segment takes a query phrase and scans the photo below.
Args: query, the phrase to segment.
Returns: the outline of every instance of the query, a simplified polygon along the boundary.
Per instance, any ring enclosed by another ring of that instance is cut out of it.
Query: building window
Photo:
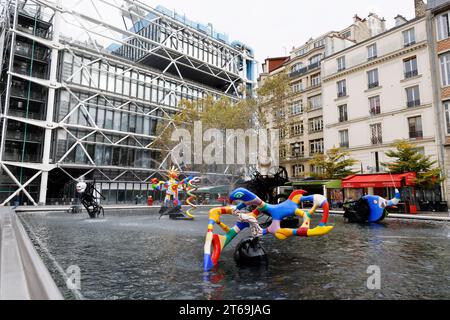
[[[312,133],[319,132],[323,131],[323,117],[317,117],[309,120],[309,133]]]
[[[314,43],[314,48],[318,48],[324,46],[325,44],[326,39],[324,38]]]
[[[381,144],[383,143],[382,134],[382,127],[381,123],[376,124],[370,125],[371,135],[371,141],[372,145],[376,145]]]
[[[286,159],[287,155],[287,151],[285,146],[281,146],[280,149],[280,154],[279,152],[280,158],[281,159]]]
[[[291,144],[292,156],[294,158],[300,158],[304,157],[304,142],[297,142],[293,144]]]
[[[292,109],[291,109],[293,117],[294,116],[299,115],[303,113],[303,105],[302,101],[297,101],[292,104]]]
[[[368,51],[368,59],[369,61],[377,58],[377,47],[376,43],[373,44],[367,47]]]
[[[447,53],[440,56],[441,73],[442,83],[443,86],[449,86],[450,84],[450,53]]]
[[[437,28],[438,40],[443,40],[449,38],[450,34],[450,29],[448,12],[437,17]]]
[[[349,137],[348,130],[341,130],[343,131],[339,131],[340,143],[340,147],[343,148],[349,148]]]
[[[420,96],[419,86],[413,86],[415,87],[406,88],[407,103],[407,107],[410,108],[414,107],[419,106],[421,105]]]
[[[338,72],[342,71],[346,69],[346,63],[345,56],[338,58],[337,61],[337,66],[338,66],[337,68]]]
[[[369,98],[369,109],[370,115],[377,115],[381,113],[381,109],[380,96],[377,96]]]
[[[319,86],[321,83],[321,79],[320,74],[315,75],[311,76],[311,86],[314,87]]]
[[[284,108],[282,108],[275,111],[275,116],[276,120],[284,120],[285,118],[285,112]]]
[[[293,168],[293,177],[302,177],[304,174],[304,165],[294,165]]]
[[[315,96],[308,98],[308,107],[311,109],[309,110],[314,110],[322,108],[322,96],[320,95],[316,95],[318,96]]]
[[[379,82],[378,69],[375,69],[368,72],[367,71],[368,79],[368,88],[370,89],[375,88],[379,86]]]
[[[303,68],[303,64],[302,63],[298,63],[294,65],[291,69],[291,71],[292,73],[298,71]]]
[[[317,54],[319,55],[316,55],[310,58],[309,61],[310,67],[317,67],[319,66],[322,59],[322,54]]]
[[[409,138],[412,139],[418,139],[423,138],[423,134],[422,125],[421,116],[418,116],[414,117],[408,118],[409,132]]]
[[[303,121],[301,123],[291,126],[291,135],[292,137],[297,136],[303,135],[304,131]]]
[[[310,143],[310,156],[313,156],[317,154],[323,154],[324,150],[324,140],[322,139],[319,139],[315,140],[311,140]]]
[[[310,165],[310,172],[313,174],[317,174],[315,175],[322,174],[324,173],[324,169],[321,167],[314,165]]]
[[[414,27],[403,32],[404,46],[407,47],[415,44],[415,32]]]
[[[305,55],[308,51],[308,50],[307,46],[306,48],[303,48],[298,51],[297,51],[296,55],[299,56]]]
[[[417,61],[417,57],[413,57],[405,60],[404,61],[404,70],[405,74],[404,74],[406,79],[409,78],[414,77],[418,75]]]
[[[347,105],[340,105],[342,106],[338,106],[339,120],[339,122],[344,122],[348,121]]]
[[[346,85],[346,80],[342,80],[337,82],[337,87],[338,97],[343,97],[347,96]]]
[[[352,31],[350,30],[345,32],[344,32],[340,35],[345,39],[347,39],[351,37],[352,35]]]
[[[448,102],[444,102],[445,113],[446,127],[447,131],[447,135],[450,135],[450,101],[446,101]]]
[[[303,91],[303,84],[301,80],[300,82],[294,83],[292,86],[292,91],[293,93],[297,93]]]
[[[284,128],[280,128],[279,131],[279,138],[282,139],[286,138],[287,134],[286,136],[286,129]]]

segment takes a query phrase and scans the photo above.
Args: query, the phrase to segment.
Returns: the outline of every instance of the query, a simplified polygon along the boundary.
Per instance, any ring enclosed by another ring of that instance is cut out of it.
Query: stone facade
[[[310,177],[317,169],[310,165],[309,161],[316,155],[324,152],[324,146],[322,96],[322,62],[324,58],[385,31],[385,21],[372,12],[366,19],[355,16],[352,25],[338,32],[330,32],[320,37],[311,39],[305,44],[292,50],[290,57],[283,65],[269,72],[269,66],[279,58],[267,59],[263,66],[263,72],[260,77],[260,86],[269,77],[284,72],[288,73],[291,91],[286,104],[282,109],[278,106],[266,106],[268,127],[281,130],[280,141],[280,165],[285,167],[293,180]]]

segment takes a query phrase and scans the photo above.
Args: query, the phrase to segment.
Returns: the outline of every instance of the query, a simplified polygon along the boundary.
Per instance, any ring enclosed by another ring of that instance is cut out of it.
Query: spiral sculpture
[[[196,184],[200,182],[200,178],[196,177],[188,181],[186,191],[189,197],[186,201],[187,204],[191,206],[191,207],[192,208],[185,212],[187,216],[193,219],[194,217],[192,214],[193,211],[197,210],[198,206],[193,203],[197,198],[197,196],[193,193],[198,190],[198,186]]]

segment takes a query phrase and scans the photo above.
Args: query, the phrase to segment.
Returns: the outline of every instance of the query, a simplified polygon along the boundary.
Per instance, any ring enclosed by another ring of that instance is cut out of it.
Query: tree
[[[417,186],[427,189],[431,189],[442,182],[445,178],[442,171],[439,167],[434,167],[438,161],[433,161],[430,156],[426,156],[420,153],[412,144],[405,140],[395,141],[395,150],[391,150],[385,153],[389,158],[396,158],[395,162],[386,163],[382,163],[382,165],[386,166],[391,173],[398,173],[415,172],[417,175],[415,182]]]
[[[278,75],[269,77],[257,91],[257,97],[240,100],[236,102],[227,97],[216,98],[209,96],[204,99],[196,101],[182,100],[178,105],[179,112],[174,115],[172,125],[170,125],[166,122],[160,122],[156,130],[156,138],[153,147],[164,151],[159,153],[159,161],[163,161],[167,156],[167,154],[177,146],[178,142],[171,141],[172,132],[176,129],[187,129],[193,138],[194,124],[197,121],[201,121],[203,131],[213,128],[225,131],[227,129],[236,130],[241,129],[246,130],[252,128],[257,129],[266,129],[268,121],[267,115],[272,115],[277,111],[285,108],[289,94],[289,77],[285,72]],[[280,128],[286,126],[286,119],[275,118],[276,124],[275,128]],[[206,166],[191,166],[188,168],[196,171],[207,172]],[[238,167],[232,169],[241,170]]]
[[[318,179],[341,179],[356,173],[349,169],[357,162],[355,159],[349,158],[349,152],[343,150],[339,148],[332,148],[325,153],[327,154],[316,155],[310,162],[309,160],[309,164],[316,166],[321,169],[322,173],[312,175]]]
[[[160,154],[160,162],[164,159],[170,151],[174,149],[180,142],[171,140],[172,134],[175,129],[184,129],[188,131],[193,139],[194,135],[194,125],[197,121],[201,122],[202,133],[209,129],[217,129],[225,133],[227,129],[232,130],[246,130],[254,127],[255,116],[256,112],[256,102],[252,99],[246,99],[237,101],[233,101],[227,97],[221,97],[217,99],[211,96],[196,101],[184,100],[180,101],[178,107],[180,111],[173,116],[173,125],[168,126],[168,123],[159,123],[156,132],[157,138],[153,146],[167,151]],[[205,165],[190,165],[187,169],[203,172],[207,172],[209,167]],[[217,165],[214,169],[209,168],[211,170],[219,169]],[[204,142],[203,147],[210,143]]]
[[[262,85],[257,91],[257,97],[253,103],[257,106],[258,120],[263,127],[267,127],[268,121],[268,115],[272,116],[277,127],[285,125],[286,120],[285,118],[276,116],[280,110],[285,110],[290,92],[290,83],[288,74],[285,71],[276,75],[267,78]]]

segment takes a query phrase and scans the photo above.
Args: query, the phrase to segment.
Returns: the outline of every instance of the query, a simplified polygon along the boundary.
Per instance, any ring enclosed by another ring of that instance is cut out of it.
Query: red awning
[[[343,179],[342,184],[342,188],[371,188],[394,187],[399,188],[403,186],[414,186],[415,173],[406,173],[404,174],[380,174],[358,175],[354,175]]]

